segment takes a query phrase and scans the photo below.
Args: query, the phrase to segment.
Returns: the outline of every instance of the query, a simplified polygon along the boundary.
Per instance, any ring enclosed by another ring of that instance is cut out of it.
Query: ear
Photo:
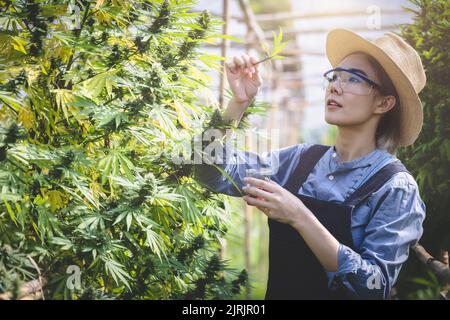
[[[376,103],[377,105],[375,110],[374,113],[378,114],[382,114],[387,112],[391,110],[395,105],[396,103],[396,99],[394,96],[390,95],[386,96],[381,96],[378,98],[377,99]]]

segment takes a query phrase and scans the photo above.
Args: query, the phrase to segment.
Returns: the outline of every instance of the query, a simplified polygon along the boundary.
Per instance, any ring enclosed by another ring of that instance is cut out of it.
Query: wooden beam
[[[283,35],[301,35],[321,33],[328,33],[333,28],[324,28],[304,29],[288,27],[283,28]],[[368,29],[370,28],[359,26],[361,27],[349,28],[349,29],[355,32],[371,32],[388,31],[395,30],[399,29],[399,25],[395,24],[388,25],[384,25],[379,29]],[[267,40],[273,37],[273,31],[265,31],[264,35]]]
[[[300,65],[301,63],[301,59],[299,55],[289,56],[291,55],[285,55],[285,58],[281,60],[284,66],[289,65]]]
[[[351,10],[353,11],[330,12],[310,13],[306,14],[303,12],[281,12],[266,14],[261,14],[255,15],[256,22],[281,21],[296,19],[312,19],[316,18],[337,17],[362,16],[368,15],[367,11],[357,10]],[[408,14],[405,10],[399,9],[381,9],[381,14],[385,15],[388,14],[404,14]],[[232,16],[238,21],[242,21],[241,17]]]
[[[288,46],[282,50],[281,55],[286,56],[298,56],[302,55],[315,56],[325,56],[325,52],[315,51],[306,51],[302,49],[295,46],[296,47],[290,47]]]
[[[298,55],[317,56],[324,56],[326,52],[321,52],[305,51],[297,47],[291,47],[287,46],[289,47],[284,48],[282,52],[280,54],[284,56],[294,56]],[[245,43],[231,42],[229,47],[234,48],[236,48],[245,49],[246,45]],[[210,43],[202,45],[206,48],[212,48],[212,47],[216,48],[221,46],[221,44],[208,44]],[[249,45],[255,45],[255,43],[250,42]]]
[[[239,4],[244,15],[245,20],[244,21],[252,30],[253,33],[256,39],[256,41],[259,47],[259,49],[262,49],[266,43],[265,38],[264,32],[260,26],[259,25],[255,18],[255,16],[251,8],[250,4],[248,0],[239,0]]]

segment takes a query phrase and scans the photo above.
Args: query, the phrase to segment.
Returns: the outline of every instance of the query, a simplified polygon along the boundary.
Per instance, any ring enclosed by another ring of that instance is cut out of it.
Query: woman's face
[[[350,85],[341,89],[338,81],[333,81],[327,88],[325,96],[325,120],[327,123],[339,126],[357,126],[365,123],[375,116],[379,111],[377,107],[380,103],[380,95],[376,89],[372,88],[369,94],[354,93],[358,90],[349,89]],[[354,53],[344,58],[337,67],[348,69],[360,70],[365,77],[380,85],[380,83],[375,71],[364,54],[358,53]],[[353,87],[359,85],[356,82],[352,84]],[[337,106],[331,100],[333,100],[341,106]],[[360,85],[367,86],[367,83],[361,83]],[[348,79],[351,81],[354,79]]]

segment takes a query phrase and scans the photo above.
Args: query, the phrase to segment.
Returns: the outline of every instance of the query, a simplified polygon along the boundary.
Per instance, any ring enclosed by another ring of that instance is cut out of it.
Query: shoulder
[[[409,172],[402,171],[394,174],[392,176],[382,187],[372,194],[369,201],[372,207],[381,211],[385,211],[385,214],[394,215],[399,215],[412,212],[415,212],[421,215],[425,215],[425,205],[420,196],[419,188],[415,179]]]
[[[301,143],[293,145],[293,147],[297,148],[299,152],[304,152],[309,149],[313,146],[317,145],[316,144],[308,143]]]
[[[276,149],[269,152],[264,152],[263,155],[271,155],[269,154],[284,156],[299,158],[303,154],[314,144],[304,143],[299,143],[301,144],[296,144]]]
[[[290,174],[302,160],[305,154],[313,145],[308,143],[300,143],[277,149],[275,149],[269,152],[265,152],[261,155],[265,162],[269,162],[278,167],[283,167],[282,173]]]
[[[408,172],[403,171],[401,172],[396,173],[385,183],[386,187],[391,188],[411,189],[418,190],[418,186],[416,181],[412,174]]]
[[[387,181],[385,185],[388,189],[391,188],[396,188],[412,190],[417,191],[419,190],[418,185],[413,175],[409,172],[407,167],[398,158],[393,155],[389,154],[390,156],[388,161],[392,162],[396,162],[400,164],[404,167],[406,171],[396,172],[398,173],[393,174],[391,178]]]
[[[409,172],[407,167],[394,155],[384,150],[379,150],[379,159],[375,167],[375,175],[382,169],[390,165],[400,165],[403,169],[402,171],[394,173],[385,183],[378,191],[387,191],[391,189],[413,189],[418,190],[418,186],[416,181],[412,174]]]
[[[302,155],[309,151],[313,151],[311,150],[314,149],[318,151],[318,152],[322,152],[324,150],[326,151],[330,149],[331,147],[332,146],[318,144],[306,143],[301,143],[303,144],[298,144],[298,147],[300,151],[301,155]]]
[[[304,158],[305,156],[309,155],[310,158],[322,158],[328,152],[331,147],[331,146],[322,145],[309,143],[304,143],[300,144],[296,144],[296,151],[297,159],[300,160]]]

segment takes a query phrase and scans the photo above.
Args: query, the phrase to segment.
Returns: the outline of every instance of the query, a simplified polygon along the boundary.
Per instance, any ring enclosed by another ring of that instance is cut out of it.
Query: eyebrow
[[[347,69],[361,74],[362,74],[367,77],[368,77],[367,73],[360,69],[354,68],[351,68]]]

